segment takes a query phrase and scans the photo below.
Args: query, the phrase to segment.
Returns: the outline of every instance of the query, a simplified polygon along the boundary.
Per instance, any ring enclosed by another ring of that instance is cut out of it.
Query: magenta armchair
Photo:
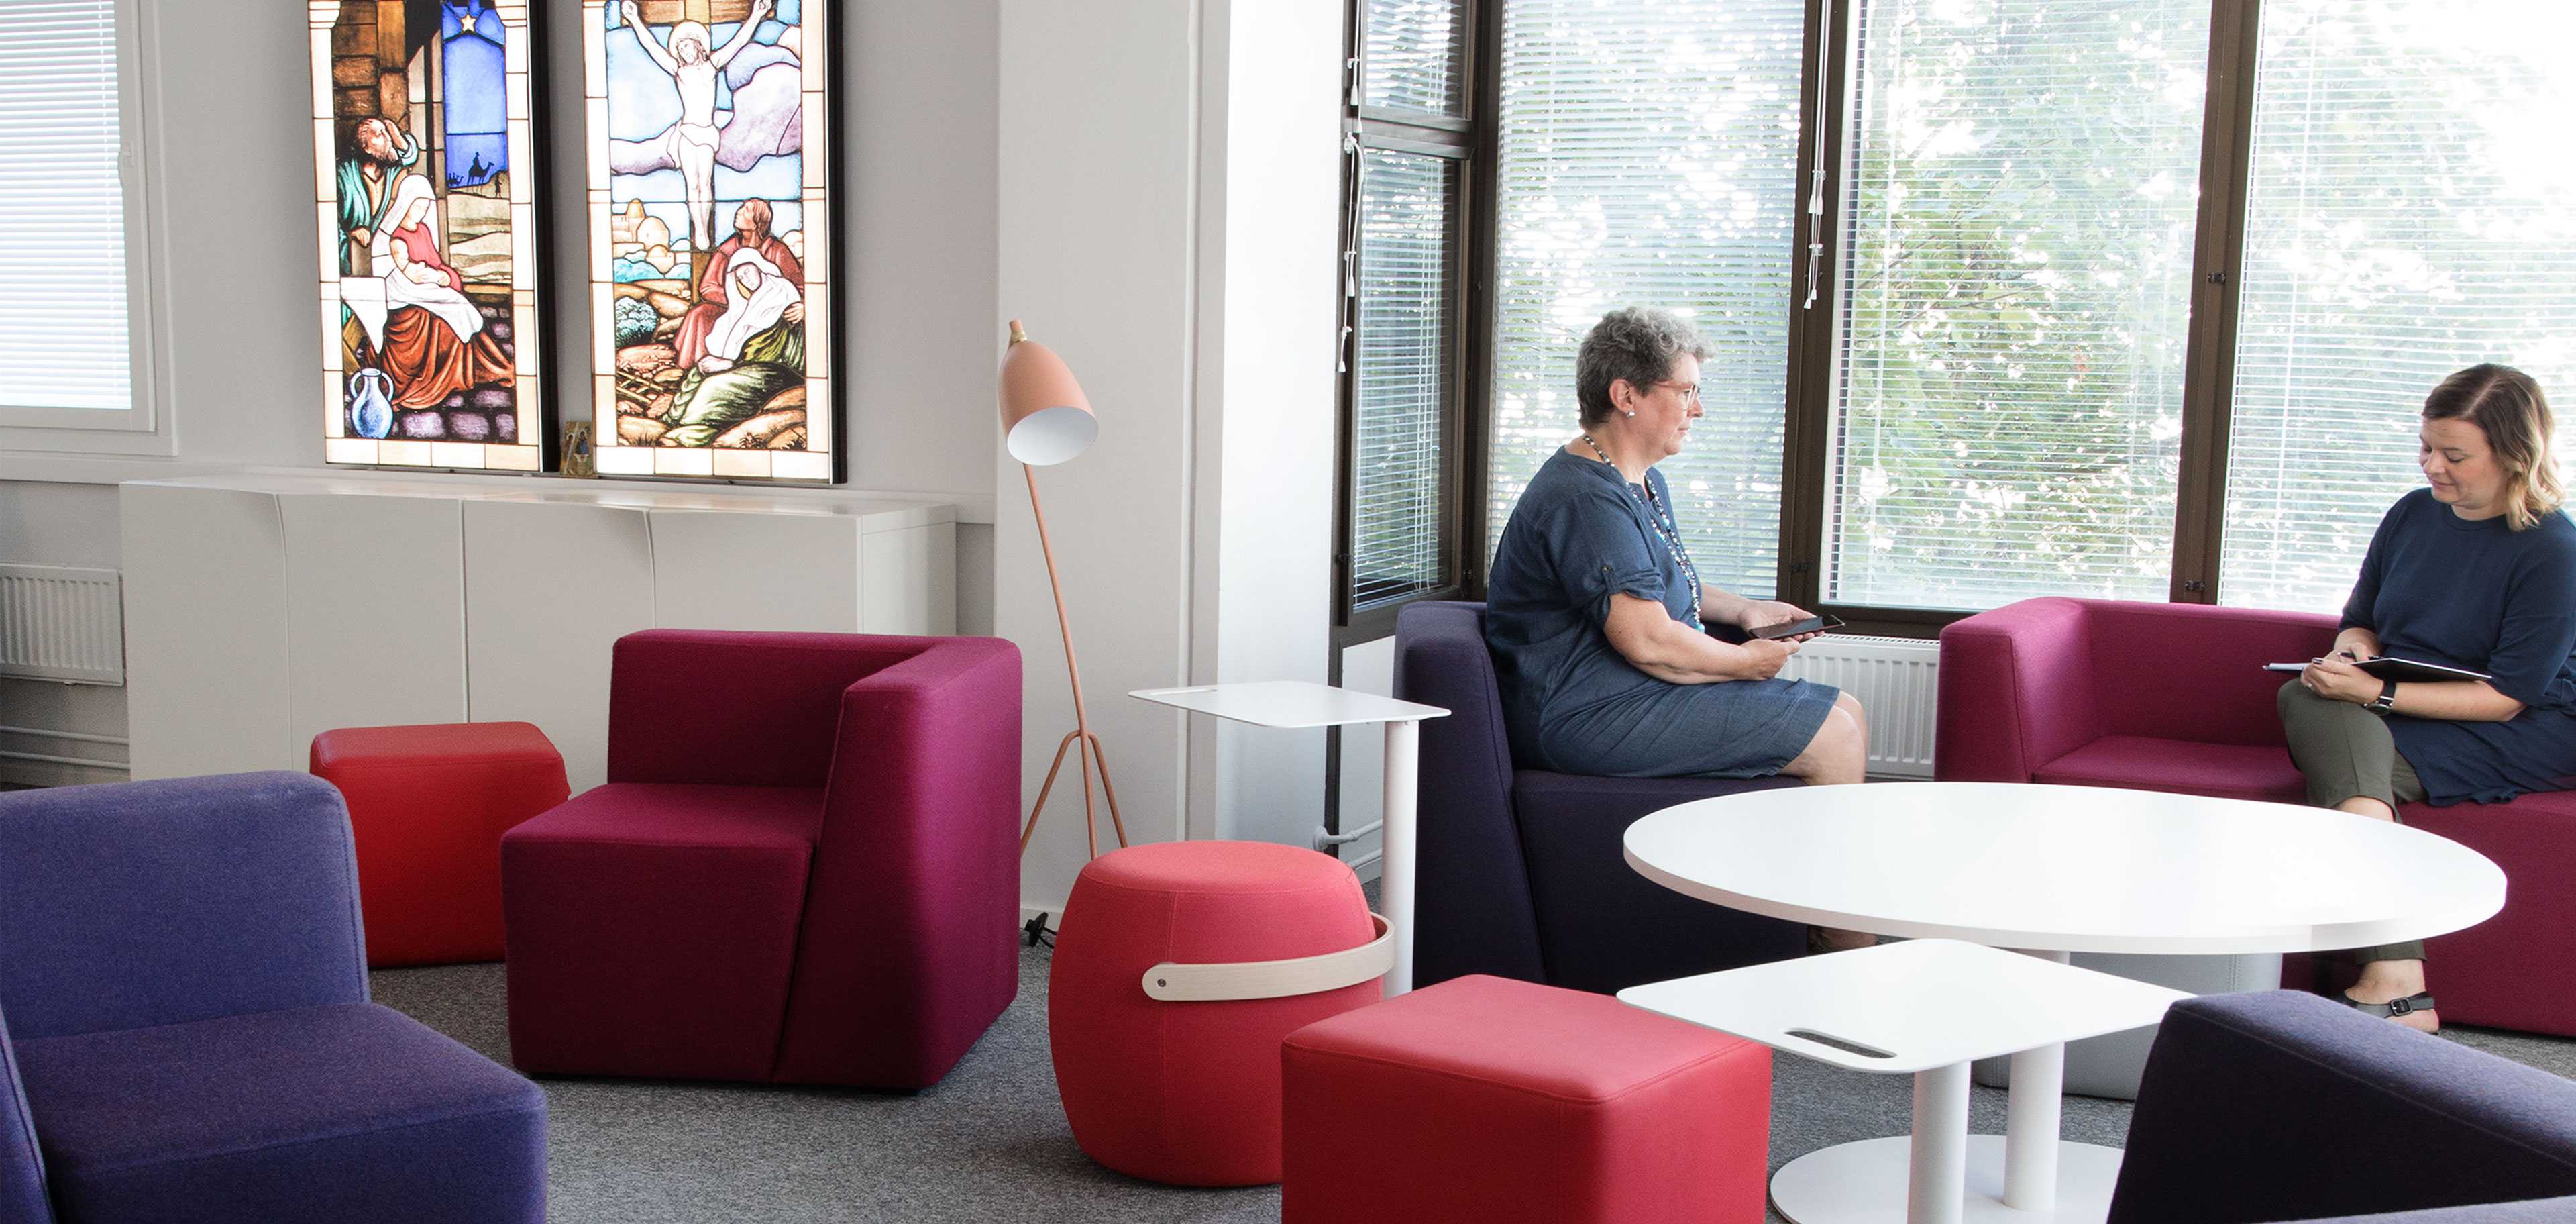
[[[608,782],[512,829],[501,845],[512,1060],[527,1072],[812,1083],[911,1090],[937,1082],[1016,994],[1022,668],[1016,647],[998,639],[650,630],[617,641],[612,666]]]
[[[2259,671],[2261,663],[2306,660],[2329,648],[2337,622],[2330,616],[2195,605],[2045,598],[2028,600],[1957,622],[1942,631],[1935,769],[1940,780],[2033,782],[2109,786],[2302,803],[2305,787],[2284,746],[2274,699],[2284,675]],[[2576,1036],[2576,891],[2563,883],[2576,877],[2576,792],[2527,794],[2507,804],[2405,805],[2404,822],[2468,845],[2499,863],[2509,878],[2506,908],[2487,923],[2428,941],[2432,982],[2444,1021]],[[2286,981],[2308,984],[2308,958],[2292,957]]]

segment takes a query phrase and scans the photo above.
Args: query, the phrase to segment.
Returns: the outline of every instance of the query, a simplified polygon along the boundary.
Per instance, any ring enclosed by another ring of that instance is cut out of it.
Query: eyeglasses
[[[1661,387],[1671,387],[1677,390],[1686,402],[1697,403],[1700,397],[1700,387],[1696,384],[1685,384],[1667,381],[1660,381],[1650,385]]]

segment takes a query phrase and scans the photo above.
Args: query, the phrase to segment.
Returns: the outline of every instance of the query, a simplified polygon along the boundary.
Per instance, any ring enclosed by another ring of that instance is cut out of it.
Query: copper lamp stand
[[[1098,736],[1088,729],[1087,712],[1056,567],[1031,464],[1022,464],[1058,616],[1072,690],[1077,726],[1061,740],[1020,839],[1024,856],[1067,751],[1079,743],[1087,748],[1077,754],[1082,779],[1089,857],[1097,858],[1096,813],[1090,787],[1091,771],[1095,762],[1119,847],[1128,845]]]
[[[1085,452],[1097,436],[1097,419],[1081,388],[1060,359],[1044,345],[1030,341],[1018,320],[1011,320],[1006,355],[999,374],[999,406],[1005,445],[1012,457],[1021,460],[1058,617],[1073,696],[1077,727],[1061,740],[1021,837],[1021,854],[1025,853],[1068,750],[1074,750],[1082,779],[1089,856],[1097,858],[1096,810],[1091,790],[1091,774],[1096,765],[1120,847],[1128,845],[1100,742],[1089,726],[1063,594],[1034,475],[1034,466],[1058,464]]]

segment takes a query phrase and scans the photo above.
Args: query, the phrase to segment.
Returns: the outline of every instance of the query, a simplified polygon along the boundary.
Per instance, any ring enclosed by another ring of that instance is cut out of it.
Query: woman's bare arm
[[[2396,688],[2391,709],[2394,713],[2426,719],[2501,722],[2517,717],[2525,708],[2523,703],[2497,690],[2487,681],[2447,681],[2439,682],[2402,682]],[[2322,697],[2367,705],[2382,691],[2384,682],[2339,657],[2330,656],[2310,664],[2301,674],[2301,683]]]
[[[1677,621],[1661,603],[1622,593],[1613,593],[1604,632],[1621,656],[1647,675],[1675,684],[1697,684],[1773,677],[1797,648],[1793,642],[1755,640],[1739,645],[1721,641]]]

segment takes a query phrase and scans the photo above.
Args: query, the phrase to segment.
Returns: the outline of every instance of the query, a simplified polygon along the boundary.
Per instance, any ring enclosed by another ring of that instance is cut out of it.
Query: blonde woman
[[[2449,376],[2428,396],[2421,417],[2419,463],[2429,486],[2402,497],[2384,517],[2368,549],[2331,652],[2282,687],[2278,698],[2289,747],[2315,805],[2390,820],[2404,803],[2502,802],[2520,793],[2576,787],[2576,526],[2559,509],[2563,494],[2551,453],[2552,417],[2542,390],[2526,373],[2485,363]],[[2356,950],[2362,973],[2344,1002],[2423,1030],[2438,1029],[2421,942]],[[2384,684],[2354,664],[2383,654],[2488,673],[2490,680]]]

